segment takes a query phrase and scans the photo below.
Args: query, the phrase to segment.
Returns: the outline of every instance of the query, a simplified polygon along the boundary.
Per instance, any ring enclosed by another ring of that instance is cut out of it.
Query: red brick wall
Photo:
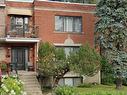
[[[88,11],[86,10],[91,11],[93,10],[94,11],[96,6],[95,5],[81,4],[71,3],[63,2],[65,3],[61,2],[57,2],[45,1],[37,1],[33,4],[38,7],[38,6],[41,7],[45,7],[49,8],[50,7],[55,8],[59,9],[57,8],[63,9],[67,9],[78,10],[82,11],[81,10],[85,11],[84,10]]]
[[[32,5],[34,4],[27,2],[19,2],[7,1],[6,4],[6,6],[15,7],[21,8],[19,7],[24,8],[32,8]]]
[[[39,28],[38,35],[40,39],[44,42],[49,41],[47,42],[56,43],[61,43],[63,44],[65,40],[66,39],[68,38],[68,34],[69,34],[71,38],[74,42],[75,44],[80,43],[84,44],[85,42],[89,42],[91,45],[92,47],[94,44],[94,28],[95,18],[93,13],[90,12],[93,12],[95,10],[95,6],[93,5],[86,5],[62,3],[49,2],[43,1],[37,1],[34,3],[35,5],[35,9],[33,15],[30,20],[31,22],[35,22],[35,25],[40,27]],[[82,16],[82,30],[83,32],[79,34],[77,33],[60,33],[55,31],[55,15],[73,16]],[[32,8],[32,3],[20,2],[6,2],[7,6],[20,8]],[[24,46],[29,47],[34,49],[32,50],[31,48],[31,51],[34,51],[35,48],[34,47],[36,46],[29,44],[24,44],[18,43],[20,44],[16,44],[12,43],[14,44],[7,44],[5,46],[7,45],[7,47],[20,46]],[[10,28],[10,17],[11,16],[7,15],[6,20],[6,26],[9,26],[7,27],[6,28],[8,32]],[[32,61],[35,62],[34,58],[35,59],[36,59],[34,54],[32,53],[30,53],[29,57],[31,62]],[[37,8],[44,8],[42,9],[46,8],[46,10],[42,10],[36,9]],[[55,11],[55,8],[56,9],[60,10],[59,11]],[[50,9],[54,9],[54,10],[48,10],[48,8]],[[79,12],[76,12],[77,10]],[[74,10],[75,12],[73,12]],[[32,18],[33,16],[33,20]],[[65,11],[62,11],[63,10]]]
[[[57,11],[53,11],[49,10],[51,11],[45,10],[34,10],[35,16],[35,25],[38,25],[39,27],[39,36],[42,40],[43,41],[45,42],[46,41],[53,43],[64,43],[65,39],[67,39],[68,35],[69,34],[70,34],[71,38],[72,40],[73,38],[74,43],[82,43],[89,42],[93,47],[94,41],[94,28],[95,18],[93,13],[89,13],[95,9],[95,6],[87,5],[71,4],[58,3],[44,2],[36,2],[35,5],[36,7],[41,6],[44,8],[48,8],[53,9],[53,8],[70,10],[72,9],[75,10],[84,11],[82,10],[86,11],[86,10],[90,12],[86,13],[75,12]],[[82,16],[82,20],[83,24],[82,23],[83,29],[82,27],[83,31],[82,34],[73,33],[60,33],[55,31],[55,15],[78,16]]]
[[[39,1],[35,1],[34,4],[35,5],[34,16],[35,25],[38,26],[39,26],[39,30],[38,34],[40,39],[45,42],[46,41],[53,43],[64,43],[65,39],[67,39],[68,35],[69,34],[70,34],[70,36],[76,44],[77,43],[82,43],[89,42],[93,47],[94,41],[94,28],[95,18],[93,13],[90,12],[93,12],[95,9],[95,5],[91,5],[75,4],[63,3],[53,2]],[[59,15],[74,16],[82,16],[83,27],[82,30],[83,30],[82,34],[73,33],[60,33],[55,31],[55,15]],[[7,6],[15,7],[32,8],[32,3],[20,2],[6,2]],[[54,9],[66,10],[77,11],[81,11],[81,13],[79,12],[74,12],[58,11],[38,10],[35,8],[42,8],[40,7]],[[7,28],[8,32],[10,28],[9,21],[9,17],[7,17],[7,21],[8,29]]]

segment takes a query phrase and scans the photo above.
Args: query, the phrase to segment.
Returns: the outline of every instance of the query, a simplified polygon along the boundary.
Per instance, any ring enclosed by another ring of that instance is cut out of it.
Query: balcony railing
[[[13,26],[17,28],[14,29],[6,32],[6,37],[22,37],[33,38],[37,38],[38,36],[39,27],[37,26],[28,26],[28,29],[25,29],[21,27],[19,27]]]

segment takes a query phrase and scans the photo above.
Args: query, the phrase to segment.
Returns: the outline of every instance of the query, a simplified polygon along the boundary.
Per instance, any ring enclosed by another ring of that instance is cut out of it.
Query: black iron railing
[[[13,26],[14,28],[9,31],[6,32],[6,37],[24,37],[37,38],[38,36],[39,27],[37,26],[28,26],[27,28],[21,27]]]

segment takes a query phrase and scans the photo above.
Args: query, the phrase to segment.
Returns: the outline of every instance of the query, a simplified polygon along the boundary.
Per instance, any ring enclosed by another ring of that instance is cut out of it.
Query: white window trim
[[[83,44],[66,44],[58,43],[54,43],[55,46],[73,46],[71,47],[81,46]]]

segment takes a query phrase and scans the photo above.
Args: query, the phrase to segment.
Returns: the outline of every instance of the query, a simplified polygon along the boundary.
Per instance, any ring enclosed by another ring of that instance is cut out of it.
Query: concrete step
[[[26,85],[23,87],[30,89],[28,88],[33,88],[40,89],[40,85]]]
[[[41,87],[36,77],[36,72],[22,71],[20,71],[19,73],[18,71],[19,77],[24,83],[24,89],[27,93],[27,95],[42,95]]]
[[[30,82],[34,81],[34,82],[38,82],[38,80],[33,78],[34,79],[24,78],[19,78],[22,79],[23,82]],[[35,81],[35,80],[36,80],[37,81]]]
[[[38,92],[27,92],[28,95],[42,95],[42,93]]]
[[[28,85],[31,84],[35,85],[33,84],[37,85],[38,84],[39,85],[37,81],[31,81],[33,82],[29,81],[25,81],[25,83],[23,80],[24,84]]]

